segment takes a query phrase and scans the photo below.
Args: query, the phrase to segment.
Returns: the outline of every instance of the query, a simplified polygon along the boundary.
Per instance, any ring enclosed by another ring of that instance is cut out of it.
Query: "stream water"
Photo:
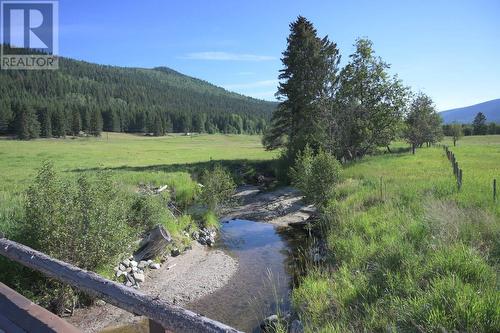
[[[220,238],[218,247],[223,249],[231,255],[236,257],[239,263],[239,267],[237,272],[226,286],[211,294],[189,305],[190,309],[246,332],[259,332],[259,325],[263,318],[279,311],[288,311],[290,304],[290,291],[292,286],[294,274],[294,252],[300,245],[300,238],[286,229],[279,229],[273,225],[269,224],[244,220],[233,220],[222,225]]]

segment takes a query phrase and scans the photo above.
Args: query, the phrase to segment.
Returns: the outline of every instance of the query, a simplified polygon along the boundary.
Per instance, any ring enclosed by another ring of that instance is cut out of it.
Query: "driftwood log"
[[[139,248],[133,255],[135,260],[138,261],[151,259],[160,256],[164,253],[166,248],[169,243],[171,243],[172,239],[168,231],[162,226],[158,225],[147,233],[140,243]]]
[[[164,329],[179,333],[224,333],[239,333],[236,329],[177,306],[172,305],[155,297],[147,295],[133,289],[103,278],[95,273],[87,271],[48,256],[31,248],[1,237],[0,242],[0,254],[25,266],[40,272],[48,276],[70,285],[125,310],[138,315],[143,315],[160,324]]]

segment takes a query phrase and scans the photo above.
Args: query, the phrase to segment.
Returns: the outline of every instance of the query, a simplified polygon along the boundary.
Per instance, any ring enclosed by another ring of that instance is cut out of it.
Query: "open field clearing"
[[[49,160],[53,162],[56,169],[71,175],[76,175],[83,171],[94,171],[105,168],[113,170],[113,177],[121,183],[134,186],[140,183],[151,183],[155,185],[172,184],[180,190],[191,185],[190,175],[185,171],[201,163],[222,160],[267,160],[275,157],[276,153],[263,151],[260,136],[242,135],[199,135],[189,136],[175,135],[163,137],[148,137],[117,133],[104,133],[101,138],[53,139],[41,139],[29,142],[14,140],[0,140],[0,168],[2,175],[0,182],[0,225],[7,223],[8,218],[18,208],[20,196],[32,180],[37,170],[43,162]]]

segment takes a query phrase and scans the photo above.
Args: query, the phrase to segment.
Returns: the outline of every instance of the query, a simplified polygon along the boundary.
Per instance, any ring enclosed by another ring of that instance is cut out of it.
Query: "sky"
[[[330,40],[336,42],[341,52],[343,66],[348,60],[356,38],[367,37],[373,41],[375,52],[391,65],[390,73],[395,74],[416,92],[421,91],[432,97],[438,110],[466,106],[500,97],[500,0],[382,0],[372,1],[266,0],[167,0],[161,1],[95,0],[59,0],[59,55],[102,64],[135,67],[147,67],[166,66],[185,74],[205,80],[229,90],[262,99],[273,100],[278,82],[277,77],[282,66],[280,58],[286,44],[290,23],[300,14],[314,23],[320,36],[328,35]]]

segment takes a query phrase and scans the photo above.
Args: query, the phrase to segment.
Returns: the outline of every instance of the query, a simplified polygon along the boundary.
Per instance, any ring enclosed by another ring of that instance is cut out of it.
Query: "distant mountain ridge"
[[[97,64],[61,57],[58,70],[50,71],[0,70],[0,134],[19,133],[19,120],[25,116],[20,113],[24,105],[29,109],[33,109],[41,126],[41,135],[46,136],[67,134],[81,130],[85,132],[105,131],[154,133],[160,135],[172,132],[245,133],[262,133],[270,119],[273,111],[279,105],[275,102],[260,100],[225,90],[206,81],[185,75],[167,67],[145,68],[122,67]],[[39,131],[35,123],[34,132]]]
[[[477,113],[482,112],[486,116],[487,122],[494,122],[500,124],[500,99],[495,99],[489,101],[465,107],[452,109],[440,112],[440,116],[441,115],[445,124],[449,124],[455,122],[463,124],[471,124],[473,120]]]

